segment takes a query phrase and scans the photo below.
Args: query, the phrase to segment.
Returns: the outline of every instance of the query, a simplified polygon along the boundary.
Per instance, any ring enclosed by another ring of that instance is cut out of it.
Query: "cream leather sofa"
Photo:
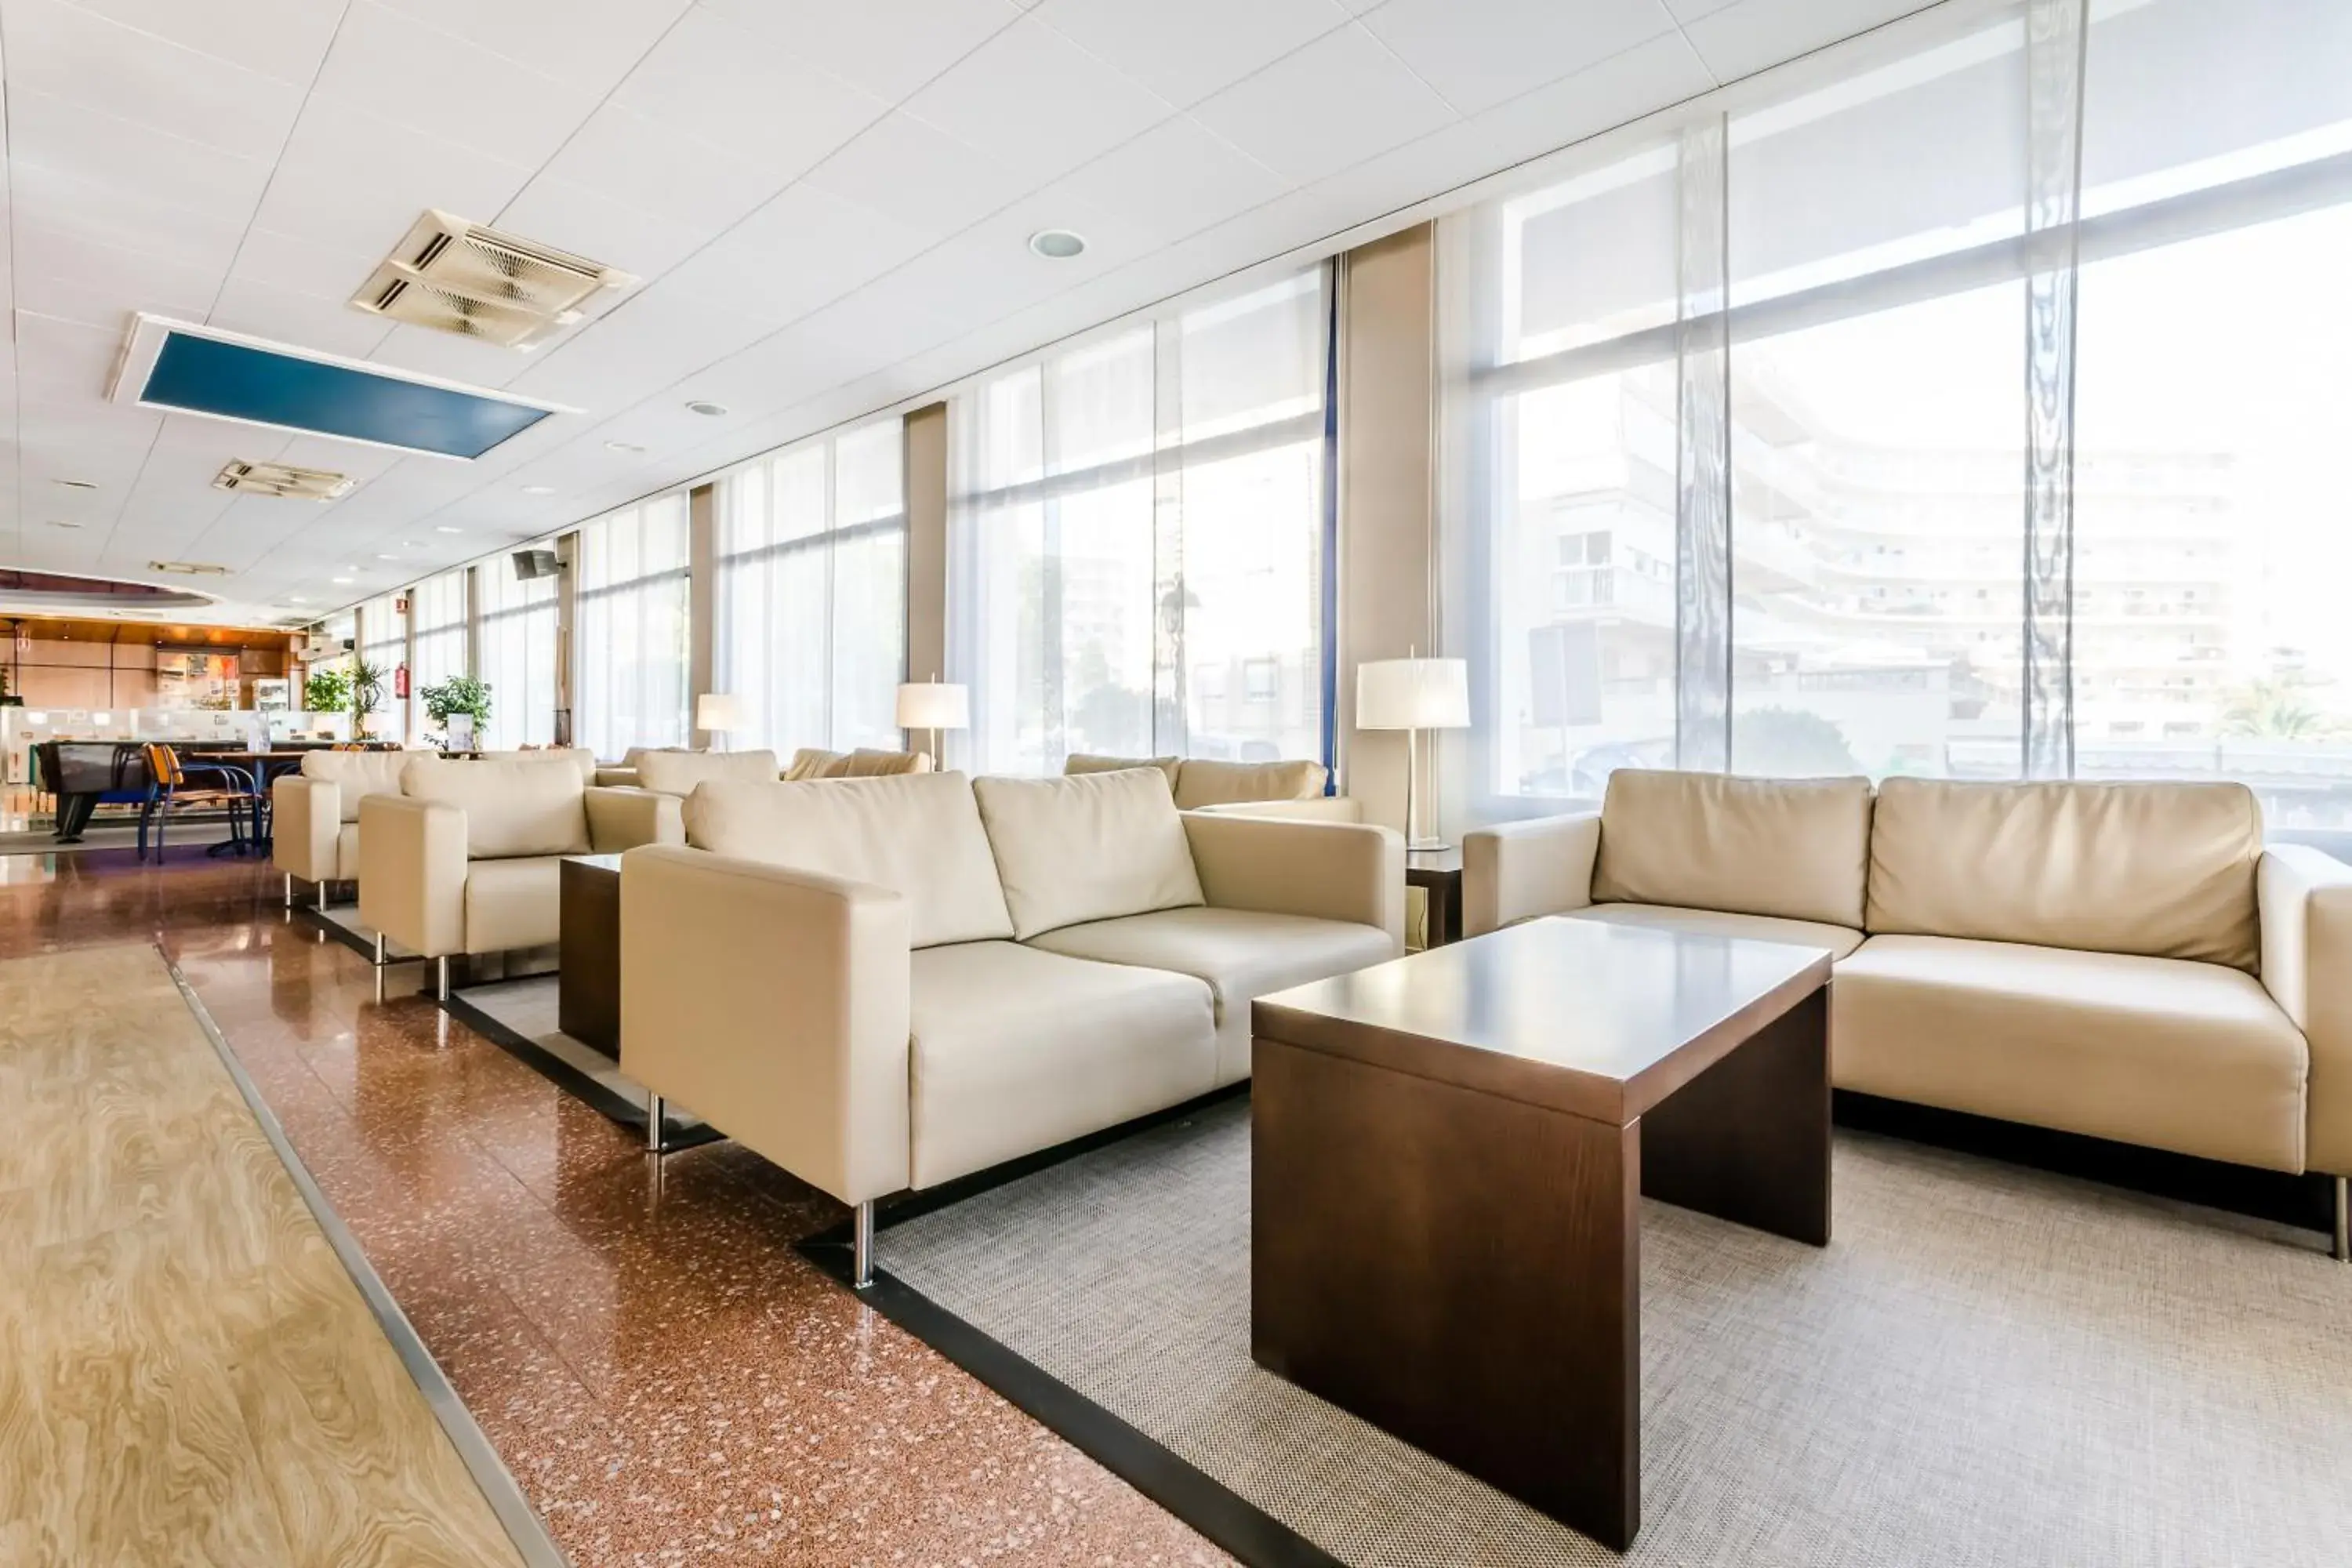
[[[1179,814],[1160,770],[1146,768],[1055,779],[969,778],[954,772],[814,783],[704,784],[685,805],[688,847],[636,849],[622,862],[622,1068],[657,1096],[677,1100],[758,1153],[856,1208],[861,1244],[869,1241],[872,1199],[942,1183],[1168,1107],[1248,1076],[1251,1000],[1257,994],[1384,961],[1402,952],[1403,846],[1388,829]]]
[[[302,757],[299,773],[278,777],[271,785],[272,865],[283,874],[285,904],[292,908],[296,879],[314,884],[317,907],[327,909],[332,885],[359,878],[360,805],[368,795],[399,794],[401,774],[414,752],[312,752]]]
[[[2338,1257],[2347,1251],[2347,1174],[2352,1174],[2352,868],[2308,847],[2266,847],[2251,792],[2232,784],[1966,784],[1903,779],[1759,780],[1623,770],[1612,776],[1601,812],[1507,826],[1465,835],[1465,927],[1473,935],[1543,914],[1743,935],[1828,949],[1834,960],[1832,1013],[1832,1081],[1852,1090],[2267,1169],[2335,1176]]]
[[[581,768],[537,760],[450,760],[412,755],[402,773],[400,794],[371,794],[360,804],[360,920],[377,933],[379,976],[387,940],[436,964],[437,994],[447,996],[448,958],[547,946],[559,939],[559,861],[569,855],[617,852],[646,844],[682,842],[681,802],[649,791],[586,786]]]
[[[773,751],[761,750],[731,752],[651,751],[639,754],[636,769],[638,787],[683,799],[703,783],[724,780],[773,782],[779,775],[778,760]]]
[[[1130,759],[1080,753],[1066,758],[1065,776],[1138,767],[1156,767],[1167,774],[1179,810],[1209,810],[1304,820],[1362,822],[1361,805],[1347,797],[1325,795],[1328,771],[1320,763],[1300,760],[1244,763],[1209,759],[1170,757]]]
[[[887,776],[932,771],[932,759],[925,752],[862,748],[843,753],[817,748],[802,748],[796,751],[781,776],[788,783],[810,779]]]

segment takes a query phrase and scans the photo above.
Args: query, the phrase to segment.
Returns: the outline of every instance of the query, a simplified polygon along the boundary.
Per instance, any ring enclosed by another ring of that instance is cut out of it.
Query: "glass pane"
[[[1186,751],[1192,755],[1255,761],[1318,756],[1321,745],[1321,441],[1311,439],[1213,463],[1186,466],[1182,475],[1185,512],[1182,645],[1189,671]]]

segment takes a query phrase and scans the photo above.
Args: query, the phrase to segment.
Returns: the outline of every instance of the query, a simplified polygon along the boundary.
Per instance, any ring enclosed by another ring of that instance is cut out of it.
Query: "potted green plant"
[[[317,713],[341,713],[350,711],[352,691],[352,673],[347,668],[331,667],[310,671],[306,678],[304,687],[304,700],[306,710]]]
[[[423,688],[419,693],[429,719],[443,729],[449,750],[469,749],[485,728],[491,710],[491,689],[488,683],[471,676],[457,675],[442,683]],[[451,726],[452,719],[463,719],[463,728]]]
[[[349,690],[350,710],[353,716],[353,740],[366,740],[373,714],[383,699],[386,679],[384,668],[355,656],[349,671]]]

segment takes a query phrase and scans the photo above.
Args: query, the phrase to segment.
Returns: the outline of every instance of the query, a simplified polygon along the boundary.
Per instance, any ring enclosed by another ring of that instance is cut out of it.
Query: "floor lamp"
[[[1424,829],[1419,789],[1420,758],[1419,733],[1425,730],[1467,729],[1470,721],[1465,661],[1457,658],[1410,658],[1361,663],[1357,678],[1357,729],[1366,731],[1404,731],[1409,741],[1406,809],[1407,847],[1412,851],[1447,848],[1444,839]]]
[[[898,725],[904,731],[929,731],[930,756],[935,772],[941,767],[940,731],[963,730],[969,727],[969,689],[961,684],[934,680],[902,684],[898,688],[896,716]]]
[[[740,726],[740,717],[735,697],[723,693],[703,693],[697,698],[694,727],[713,736],[718,749],[727,750],[724,737]]]

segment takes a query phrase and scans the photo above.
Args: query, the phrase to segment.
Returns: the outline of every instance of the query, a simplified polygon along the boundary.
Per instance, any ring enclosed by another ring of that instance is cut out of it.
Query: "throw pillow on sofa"
[[[1204,903],[1183,825],[1163,771],[1149,765],[1126,770],[1039,779],[982,777],[972,783],[1018,940],[1078,923]]]

